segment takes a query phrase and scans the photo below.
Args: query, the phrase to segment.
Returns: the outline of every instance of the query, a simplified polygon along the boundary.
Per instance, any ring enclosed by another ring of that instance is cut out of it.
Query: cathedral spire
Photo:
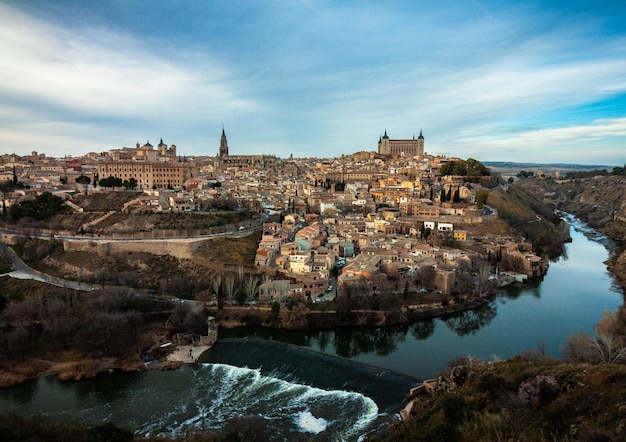
[[[224,126],[223,128],[220,143],[219,152],[219,156],[223,157],[224,156],[229,156],[227,140],[225,133]]]

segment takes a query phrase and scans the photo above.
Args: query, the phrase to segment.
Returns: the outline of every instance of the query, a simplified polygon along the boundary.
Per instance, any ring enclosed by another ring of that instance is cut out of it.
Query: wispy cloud
[[[0,5],[0,45],[3,55],[0,59],[0,94],[5,104],[16,110],[26,110],[40,114],[44,118],[60,121],[93,120],[100,118],[142,120],[176,123],[189,118],[196,118],[197,113],[188,111],[194,106],[204,106],[205,115],[218,112],[212,104],[220,103],[219,115],[234,115],[258,110],[258,105],[238,91],[243,85],[232,79],[230,68],[214,60],[197,57],[192,64],[179,65],[176,59],[161,58],[156,50],[148,48],[131,36],[87,27],[79,32],[69,31],[24,15],[6,6]]]
[[[214,154],[223,123],[236,152],[331,156],[363,149],[374,150],[379,133],[387,129],[392,137],[405,138],[424,129],[426,150],[489,159],[505,151],[528,162],[527,154],[545,155],[546,151],[522,145],[544,146],[556,155],[584,158],[592,143],[604,151],[606,160],[619,163],[623,156],[615,146],[624,141],[615,109],[609,115],[593,103],[614,99],[614,105],[626,112],[626,103],[614,98],[626,96],[626,31],[617,26],[620,12],[608,9],[569,11],[556,2],[547,6],[481,0],[458,4],[422,4],[400,0],[389,3],[283,2],[251,2],[245,9],[222,1],[202,5],[161,2],[139,16],[145,4],[117,3],[115,12],[106,4],[89,5],[68,0],[52,7],[57,15],[29,15],[28,5],[20,9],[0,4],[0,124],[0,150],[18,148],[60,149],[73,144],[76,150],[119,147],[144,136],[162,136],[193,153]],[[587,130],[585,137],[569,139],[565,135]],[[84,23],[77,18],[92,13]],[[73,15],[62,8],[77,8]]]

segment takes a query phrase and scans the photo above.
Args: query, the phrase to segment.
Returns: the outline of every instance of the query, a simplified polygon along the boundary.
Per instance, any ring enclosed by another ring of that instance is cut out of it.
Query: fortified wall
[[[63,241],[64,251],[82,251],[96,253],[100,255],[134,252],[143,252],[158,255],[170,255],[179,259],[192,259],[194,252],[201,244],[210,239],[199,239],[195,240],[173,241],[71,241]]]

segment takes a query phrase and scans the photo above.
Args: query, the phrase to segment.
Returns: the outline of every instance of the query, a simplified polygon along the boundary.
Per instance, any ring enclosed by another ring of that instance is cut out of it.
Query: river
[[[623,303],[623,295],[604,265],[610,241],[571,217],[572,242],[566,246],[566,253],[552,264],[543,280],[510,286],[490,304],[477,310],[404,326],[368,329],[292,332],[248,328],[222,331],[215,347],[203,355],[202,362],[173,372],[150,371],[145,373],[101,375],[91,381],[61,382],[54,377],[42,378],[21,386],[0,390],[0,409],[1,413],[39,414],[53,418],[70,418],[92,423],[111,422],[136,428],[138,434],[179,434],[189,428],[217,428],[234,424],[233,417],[259,434],[265,429],[278,440],[291,440],[301,435],[334,440],[356,440],[361,435],[395,420],[408,388],[421,379],[433,377],[452,359],[464,355],[490,360],[509,357],[542,346],[551,356],[561,357],[559,346],[566,342],[567,336],[578,333],[592,333],[604,310],[614,311]]]

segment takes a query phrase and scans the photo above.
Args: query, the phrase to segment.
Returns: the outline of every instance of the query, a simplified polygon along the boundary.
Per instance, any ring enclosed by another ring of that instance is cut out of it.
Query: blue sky
[[[423,130],[427,152],[490,161],[554,162],[617,165],[626,163],[626,9],[621,1],[383,1],[220,1],[116,0],[93,2],[77,0],[0,0],[0,153],[27,154],[34,150],[53,156],[78,155],[146,142],[176,144],[181,155],[216,155],[223,125],[233,154],[269,153],[282,157],[328,157],[375,149],[379,137],[386,129],[391,138],[410,138]]]

